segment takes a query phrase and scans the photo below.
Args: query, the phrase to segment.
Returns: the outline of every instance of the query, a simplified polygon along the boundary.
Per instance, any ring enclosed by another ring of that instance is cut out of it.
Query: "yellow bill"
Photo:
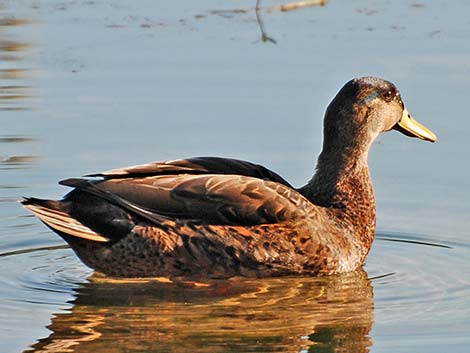
[[[398,122],[393,129],[399,131],[408,136],[415,137],[432,142],[434,142],[437,140],[437,136],[430,130],[412,118],[412,117],[408,112],[406,108],[404,108],[403,113],[401,118]]]

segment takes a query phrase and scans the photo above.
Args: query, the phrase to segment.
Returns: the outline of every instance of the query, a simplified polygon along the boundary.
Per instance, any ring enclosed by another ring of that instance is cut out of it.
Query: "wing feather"
[[[102,177],[106,179],[127,178],[143,177],[163,175],[192,174],[228,174],[248,176],[276,182],[287,186],[292,187],[288,182],[276,173],[260,165],[253,163],[236,159],[216,157],[198,157],[194,158],[163,161],[158,161],[145,164],[115,169],[93,174],[85,175],[89,177]]]
[[[285,221],[306,215],[304,206],[310,203],[294,190],[279,183],[246,176],[236,175],[211,174],[193,175],[168,175],[140,178],[110,179],[94,183],[94,188],[101,191],[107,197],[114,194],[117,200],[125,200],[128,205],[126,209],[131,212],[135,209],[166,217],[190,220],[207,224],[250,225],[276,223]]]
[[[36,204],[27,204],[23,206],[29,210],[48,226],[61,232],[81,238],[99,242],[108,242],[109,238],[103,236],[92,230],[75,219],[66,213]]]

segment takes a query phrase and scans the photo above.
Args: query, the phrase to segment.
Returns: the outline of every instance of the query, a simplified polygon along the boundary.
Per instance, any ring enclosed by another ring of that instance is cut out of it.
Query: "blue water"
[[[103,1],[34,2],[20,1],[0,3],[0,260],[3,271],[0,280],[0,338],[3,352],[19,352],[33,345],[36,352],[62,346],[61,351],[107,351],[112,343],[117,351],[196,351],[207,352],[278,351],[423,352],[467,352],[470,341],[470,266],[469,260],[470,169],[468,165],[468,79],[470,72],[470,3],[463,1],[392,2],[331,0],[327,4],[289,12],[270,10],[278,2],[264,1],[260,14],[266,34],[277,42],[263,41],[252,1],[153,2]],[[63,178],[151,161],[202,155],[228,156],[258,162],[274,170],[298,187],[311,177],[321,145],[322,116],[327,105],[337,91],[350,77],[377,75],[396,83],[410,113],[439,136],[435,145],[392,132],[383,135],[372,148],[369,160],[378,206],[378,235],[362,274],[331,279],[290,279],[232,283],[222,290],[172,288],[151,284],[110,283],[95,277],[57,237],[16,203],[22,195],[59,199],[68,190],[55,183]]]

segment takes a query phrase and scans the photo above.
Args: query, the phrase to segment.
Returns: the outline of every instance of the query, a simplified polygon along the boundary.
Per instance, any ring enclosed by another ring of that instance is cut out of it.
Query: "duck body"
[[[203,157],[152,163],[94,174],[82,179],[68,179],[60,183],[75,188],[60,201],[25,198],[22,203],[68,243],[86,265],[107,275],[119,277],[226,278],[234,276],[262,277],[288,275],[327,275],[355,270],[362,265],[371,247],[375,230],[375,202],[367,164],[367,153],[375,137],[381,132],[400,127],[404,133],[418,135],[411,126],[399,127],[407,112],[393,84],[383,80],[371,77],[353,80],[346,84],[330,105],[325,116],[324,144],[314,177],[303,187],[296,189],[276,173],[259,165],[239,160],[215,157]],[[419,124],[421,134],[423,139],[432,140],[436,137]]]

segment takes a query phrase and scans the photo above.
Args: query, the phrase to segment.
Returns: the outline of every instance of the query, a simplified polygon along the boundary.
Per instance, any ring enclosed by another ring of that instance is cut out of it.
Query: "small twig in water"
[[[327,0],[308,0],[304,1],[301,1],[289,3],[272,7],[272,10],[276,10],[285,12],[288,11],[296,10],[302,8],[313,6],[323,6],[326,4]]]
[[[257,0],[255,10],[256,17],[258,24],[260,28],[261,34],[261,38],[262,42],[268,42],[268,41],[274,44],[277,44],[277,41],[273,38],[269,37],[265,31],[264,24],[261,17],[260,13],[261,7],[260,9],[260,4],[261,0]]]

